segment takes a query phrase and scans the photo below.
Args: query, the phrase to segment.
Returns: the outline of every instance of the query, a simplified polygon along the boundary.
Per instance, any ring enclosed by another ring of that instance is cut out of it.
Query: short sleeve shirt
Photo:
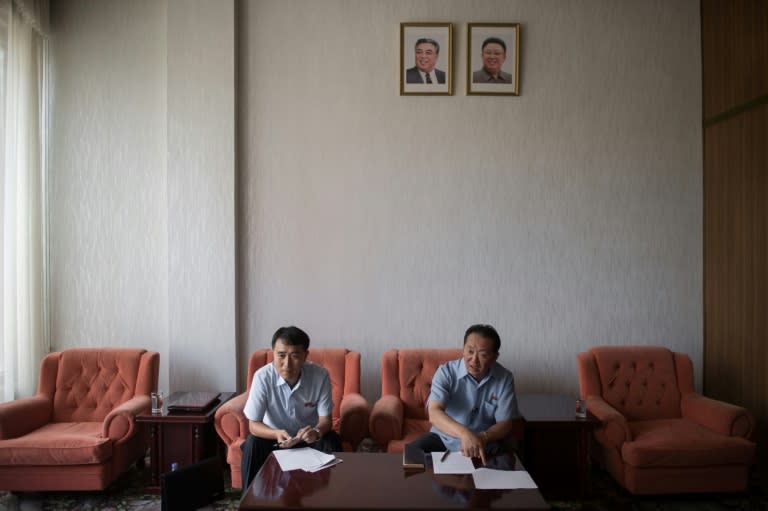
[[[498,363],[492,365],[487,375],[479,383],[468,373],[463,358],[442,364],[434,375],[428,402],[435,401],[443,404],[447,415],[474,432],[485,431],[496,423],[512,419],[519,415],[514,387],[514,379],[511,372]],[[458,451],[462,445],[459,439],[445,434],[433,426],[430,430],[439,435],[448,450]]]
[[[330,416],[333,409],[330,378],[327,369],[308,361],[303,365],[299,379],[292,389],[280,375],[272,364],[265,365],[255,372],[244,410],[245,416],[250,420],[262,422],[273,429],[285,429],[291,436],[304,426],[315,426],[320,416]]]

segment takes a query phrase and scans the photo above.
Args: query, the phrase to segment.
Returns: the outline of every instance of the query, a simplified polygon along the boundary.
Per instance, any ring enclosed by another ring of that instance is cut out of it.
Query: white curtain
[[[5,401],[35,394],[40,360],[48,350],[45,314],[45,185],[47,118],[46,56],[47,50],[48,0],[0,0],[0,147],[2,218],[2,309],[0,335],[0,400]]]

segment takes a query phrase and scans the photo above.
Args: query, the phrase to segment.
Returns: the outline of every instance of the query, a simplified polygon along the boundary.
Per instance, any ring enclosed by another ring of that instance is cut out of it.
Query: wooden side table
[[[575,418],[575,397],[551,394],[530,394],[518,396],[519,410],[524,419],[524,431],[521,457],[524,465],[544,494],[566,497],[587,497],[591,492],[591,476],[590,453],[593,429],[601,423],[588,412],[587,418]]]
[[[169,413],[165,402],[161,414],[141,414],[136,417],[136,422],[145,423],[150,427],[151,443],[150,447],[151,469],[150,482],[146,489],[151,492],[160,492],[160,475],[171,470],[172,463],[178,463],[179,468],[217,455],[224,456],[223,445],[216,434],[214,426],[214,414],[221,405],[236,395],[234,392],[223,392],[212,406],[203,412]]]

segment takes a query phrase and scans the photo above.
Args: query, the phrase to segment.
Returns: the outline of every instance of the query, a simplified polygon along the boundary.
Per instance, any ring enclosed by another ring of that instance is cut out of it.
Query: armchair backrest
[[[151,391],[157,388],[159,365],[159,354],[142,349],[100,348],[78,348],[49,353],[42,361],[38,389],[38,393],[46,395],[52,400],[53,408],[51,421],[56,422],[102,422],[112,409],[137,395],[149,395]]]
[[[692,363],[687,355],[673,352],[663,346],[600,346],[578,354],[579,378],[582,397],[593,395],[600,396],[609,404],[630,420],[641,420],[671,418],[679,418],[681,414],[681,394],[693,391]]]
[[[404,404],[403,413],[405,419],[413,419],[428,420],[428,414],[426,408],[426,402],[431,390],[432,379],[438,367],[445,362],[461,358],[463,349],[428,349],[411,349],[389,350],[382,355],[382,395],[394,395],[399,397]]]
[[[332,416],[335,429],[338,429],[338,422],[341,416],[340,407],[343,396],[352,393],[360,393],[360,353],[346,349],[314,348],[310,347],[307,360],[322,366],[328,370],[332,386],[333,411]],[[252,383],[254,373],[261,367],[273,362],[273,351],[269,349],[261,349],[252,353],[249,362],[248,370],[247,391],[249,391]]]

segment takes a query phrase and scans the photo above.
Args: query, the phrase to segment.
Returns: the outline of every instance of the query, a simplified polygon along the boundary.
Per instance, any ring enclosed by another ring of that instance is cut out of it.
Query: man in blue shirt
[[[309,446],[327,453],[342,450],[340,437],[332,428],[331,416],[333,408],[330,377],[327,370],[321,366],[306,361],[310,339],[305,332],[294,326],[278,328],[272,338],[273,363],[255,371],[250,390],[244,409],[244,414],[249,420],[249,435],[241,447],[243,454],[241,466],[243,493],[247,489],[255,475],[271,452],[276,449]]]
[[[425,452],[444,451],[460,451],[464,456],[480,458],[486,464],[486,454],[494,454],[502,451],[502,443],[509,435],[514,425],[514,419],[519,416],[512,373],[497,362],[500,346],[500,337],[491,325],[472,325],[466,332],[464,337],[463,358],[447,362],[438,368],[433,378],[431,390],[427,403],[429,418],[432,425],[431,431],[408,445],[410,449],[417,448]]]

